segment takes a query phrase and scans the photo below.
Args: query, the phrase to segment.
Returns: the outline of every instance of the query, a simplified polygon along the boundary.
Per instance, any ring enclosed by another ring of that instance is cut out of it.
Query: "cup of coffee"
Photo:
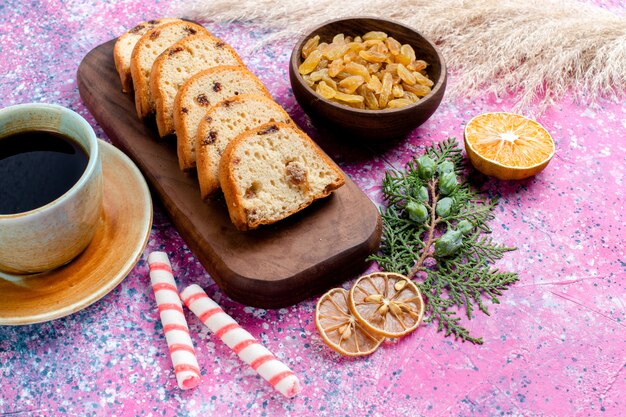
[[[97,139],[92,128],[86,120],[73,111],[58,105],[48,104],[22,104],[0,109],[0,272],[16,275],[34,274],[54,269],[68,263],[83,251],[92,240],[102,216],[102,198],[103,194],[102,169]]]

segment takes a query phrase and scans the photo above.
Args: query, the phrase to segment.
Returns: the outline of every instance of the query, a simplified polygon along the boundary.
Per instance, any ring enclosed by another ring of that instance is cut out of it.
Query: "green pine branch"
[[[455,305],[453,301],[443,297],[442,290],[442,286],[437,276],[429,273],[428,277],[421,283],[417,285],[428,300],[438,300],[438,302],[428,302],[426,308],[424,321],[427,323],[432,322],[436,322],[438,332],[444,331],[445,337],[452,336],[463,341],[468,341],[472,343],[479,344],[483,344],[483,339],[479,337],[474,337],[470,335],[469,330],[459,324],[461,320],[453,309]]]
[[[477,260],[484,259],[492,263],[502,258],[506,252],[512,251],[517,248],[508,247],[494,242],[492,238],[488,236],[485,236],[479,233],[473,233],[464,244],[464,249],[463,253],[467,256]]]
[[[465,162],[461,149],[454,138],[450,138],[425,150],[425,154],[408,162],[404,170],[388,170],[383,179],[383,194],[386,204],[381,210],[383,225],[383,235],[379,252],[370,257],[384,270],[402,273],[416,280],[427,301],[425,322],[436,322],[438,331],[444,331],[446,336],[474,343],[483,343],[482,338],[471,335],[468,329],[464,327],[460,315],[464,311],[467,319],[473,319],[477,310],[489,316],[487,302],[497,304],[506,289],[518,279],[517,274],[493,269],[491,265],[506,253],[515,249],[495,242],[484,234],[491,231],[488,222],[494,219],[494,209],[497,204],[497,199],[489,199],[472,188],[465,178]]]
[[[438,144],[432,146],[425,151],[425,154],[429,156],[437,162],[445,160],[448,160],[454,163],[459,173],[463,170],[464,160],[461,149],[458,145],[455,138],[451,137]]]

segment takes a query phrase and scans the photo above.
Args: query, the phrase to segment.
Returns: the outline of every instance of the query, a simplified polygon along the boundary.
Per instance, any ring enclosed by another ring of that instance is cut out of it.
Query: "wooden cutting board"
[[[306,209],[278,223],[248,232],[241,232],[235,229],[230,220],[224,200],[204,202],[200,197],[199,186],[195,173],[184,173],[179,170],[175,142],[159,139],[154,121],[142,123],[137,119],[132,95],[122,93],[119,79],[113,63],[114,39],[97,47],[87,54],[78,68],[77,79],[80,94],[87,107],[114,144],[123,151],[137,164],[156,195],[160,198],[173,223],[192,251],[222,290],[231,298],[244,304],[264,308],[277,308],[291,305],[349,279],[366,268],[365,258],[379,247],[381,232],[381,220],[376,207],[362,191],[348,178],[346,184],[327,198],[316,202]]]

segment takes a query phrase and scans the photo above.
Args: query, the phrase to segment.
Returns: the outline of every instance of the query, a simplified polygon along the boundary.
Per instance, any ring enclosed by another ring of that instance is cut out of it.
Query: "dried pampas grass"
[[[511,92],[517,100],[516,110],[530,106],[542,109],[569,92],[582,102],[591,103],[602,97],[617,99],[626,96],[626,16],[599,7],[570,0],[428,0],[406,0],[384,1],[350,0],[346,1],[326,0],[284,2],[280,0],[247,0],[234,2],[230,0],[190,0],[182,3],[176,11],[178,15],[206,22],[250,21],[275,30],[264,39],[265,43],[292,38],[306,29],[333,18],[362,15],[377,16],[393,19],[414,27],[440,47],[453,76],[449,92],[455,96],[476,97],[490,91],[498,95]]]

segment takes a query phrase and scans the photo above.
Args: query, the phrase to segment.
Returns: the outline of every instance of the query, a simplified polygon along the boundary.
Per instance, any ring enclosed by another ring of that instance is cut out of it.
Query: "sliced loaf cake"
[[[184,38],[201,33],[209,35],[209,32],[203,27],[190,22],[178,21],[159,26],[152,29],[143,35],[137,42],[133,50],[131,57],[131,72],[135,93],[135,103],[138,116],[143,119],[155,111],[155,107],[149,86],[149,78],[153,65],[161,53],[169,47]]]
[[[269,93],[257,77],[244,67],[238,66],[218,66],[198,73],[193,76],[182,85],[177,94],[174,103],[173,118],[177,141],[179,162],[181,170],[188,170],[196,167],[196,142],[198,127],[203,117],[211,106],[226,98],[246,93],[262,94],[271,98]]]
[[[113,53],[115,66],[120,78],[123,92],[129,92],[133,90],[133,85],[130,67],[132,53],[136,44],[143,35],[155,27],[181,20],[174,18],[163,18],[152,20],[141,23],[123,34],[118,38],[115,44]]]
[[[219,172],[220,181],[231,220],[239,230],[248,230],[279,221],[309,206],[314,200],[325,197],[345,183],[344,175],[332,160],[305,134],[292,124],[268,123],[256,129],[247,131],[240,135],[229,144],[221,158]]]
[[[173,113],[176,94],[184,82],[200,71],[213,67],[223,65],[244,65],[237,53],[223,41],[211,35],[201,34],[188,37],[174,44],[161,54],[154,63],[150,76],[150,89],[155,102],[157,127],[161,137],[174,133]]]
[[[219,167],[220,159],[227,145],[239,135],[247,130],[253,129],[270,122],[293,123],[290,117],[281,106],[266,96],[251,94],[245,94],[230,98],[218,103],[210,109],[200,123],[198,130],[196,150],[197,164],[197,171],[202,198],[205,199],[220,189],[219,176]]]

